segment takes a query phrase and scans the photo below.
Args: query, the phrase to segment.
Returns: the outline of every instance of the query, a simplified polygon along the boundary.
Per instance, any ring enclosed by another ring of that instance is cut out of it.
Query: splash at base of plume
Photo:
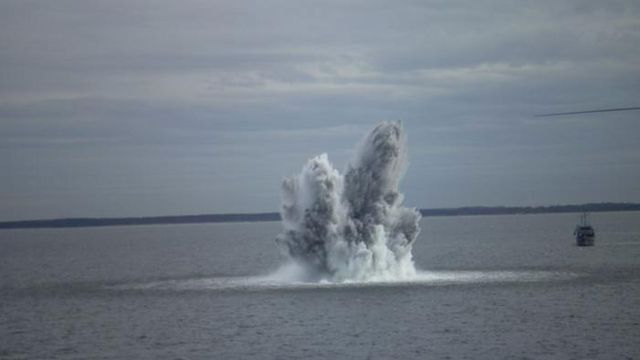
[[[398,185],[406,166],[406,141],[399,123],[382,123],[373,129],[364,139],[344,175],[335,170],[324,153],[308,161],[300,174],[287,179],[283,183],[283,200],[281,212],[284,230],[277,238],[277,242],[291,259],[302,269],[309,280],[350,281],[409,279],[415,277],[416,272],[411,253],[413,243],[418,235],[420,215],[416,210],[400,206],[404,197],[398,190]]]
[[[288,263],[274,273],[267,276],[243,276],[173,279],[144,282],[127,282],[106,286],[108,290],[125,291],[130,290],[143,291],[150,290],[171,291],[250,290],[301,289],[334,287],[397,286],[446,286],[472,284],[499,283],[547,282],[556,281],[566,281],[585,276],[585,274],[551,271],[419,271],[411,278],[397,278],[385,280],[368,279],[367,281],[355,280],[346,280],[339,282],[328,280],[310,281],[304,276],[308,275],[305,269],[294,263]]]

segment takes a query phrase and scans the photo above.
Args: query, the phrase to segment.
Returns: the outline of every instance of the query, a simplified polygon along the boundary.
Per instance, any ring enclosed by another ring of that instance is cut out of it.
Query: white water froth
[[[335,170],[325,154],[314,157],[304,166],[300,174],[286,179],[283,183],[282,214],[284,231],[277,238],[277,242],[299,271],[298,278],[307,281],[347,282],[354,281],[389,281],[415,278],[416,274],[411,252],[413,243],[418,235],[420,215],[416,210],[401,206],[403,196],[398,190],[398,185],[406,168],[406,140],[400,124],[385,122],[377,126],[364,138],[344,175]]]
[[[428,286],[463,285],[468,284],[564,281],[576,278],[579,274],[567,272],[541,271],[417,271],[411,278],[387,280],[370,280],[366,281],[348,280],[341,282],[327,280],[309,282],[300,277],[306,270],[293,263],[288,263],[272,274],[267,276],[223,277],[192,279],[166,280],[142,283],[124,284],[110,287],[114,290],[145,290],[178,291],[238,290],[260,290],[326,288],[389,286],[413,286],[417,285]]]

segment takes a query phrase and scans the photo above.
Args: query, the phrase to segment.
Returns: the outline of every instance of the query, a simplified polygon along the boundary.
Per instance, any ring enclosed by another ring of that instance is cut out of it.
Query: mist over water
[[[405,280],[415,278],[416,272],[412,258],[412,246],[419,232],[420,215],[415,209],[402,207],[403,196],[397,188],[406,169],[407,159],[406,138],[399,123],[384,122],[376,126],[359,144],[355,156],[348,165],[344,175],[334,168],[325,153],[310,159],[299,174],[283,180],[281,213],[284,230],[275,240],[296,266],[290,267],[296,273],[287,275],[303,280],[317,281],[322,280],[337,282],[354,281]]]

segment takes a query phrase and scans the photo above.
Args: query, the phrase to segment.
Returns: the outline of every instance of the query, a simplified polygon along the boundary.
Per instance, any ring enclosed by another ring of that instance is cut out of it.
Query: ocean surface
[[[409,281],[335,284],[289,281],[286,276],[285,260],[273,240],[282,227],[278,222],[19,230],[0,230],[0,359],[455,359],[640,359],[640,212],[592,213],[592,222],[597,232],[596,247],[576,248],[572,235],[578,214],[435,217],[421,220],[422,231],[412,251],[420,275]]]

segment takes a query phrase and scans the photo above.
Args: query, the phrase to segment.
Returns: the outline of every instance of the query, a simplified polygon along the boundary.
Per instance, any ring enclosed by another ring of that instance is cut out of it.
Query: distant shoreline
[[[280,221],[280,214],[274,213],[218,214],[186,215],[172,216],[137,217],[105,218],[73,218],[9,221],[0,222],[0,229],[58,228],[113,226],[140,225],[177,224],[216,223],[235,222],[257,222]],[[505,206],[489,207],[484,206],[451,208],[419,209],[424,217],[447,216],[492,215],[561,213],[635,211],[640,211],[640,203],[589,203],[576,205],[560,205],[529,207],[509,207]]]

